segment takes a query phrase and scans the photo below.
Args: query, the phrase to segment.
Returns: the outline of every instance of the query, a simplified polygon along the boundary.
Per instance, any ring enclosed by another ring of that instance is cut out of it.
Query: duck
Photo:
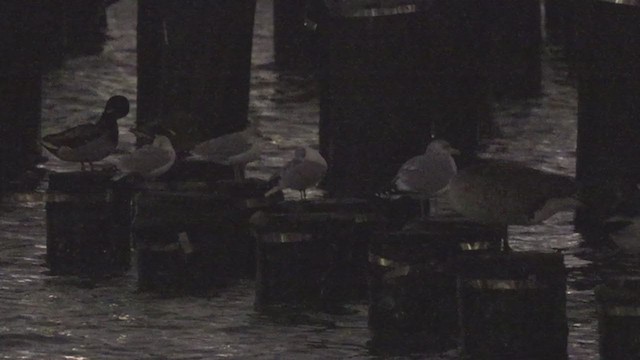
[[[299,190],[301,199],[306,200],[306,190],[311,187],[316,186],[323,178],[327,170],[327,162],[317,150],[307,146],[295,147],[293,154],[293,159],[288,162],[280,169],[279,173],[273,176],[271,181],[278,180],[278,184],[265,193],[265,197],[269,196],[274,193],[286,189]]]
[[[488,160],[468,167],[459,171],[450,181],[448,195],[451,207],[458,213],[467,218],[478,223],[497,226],[506,229],[510,225],[534,225],[542,222],[559,212],[575,210],[581,203],[577,198],[577,186],[573,177],[561,174],[552,173],[532,168],[517,162],[502,160]],[[503,244],[504,250],[510,250],[506,235]]]
[[[119,174],[115,175],[112,180],[117,181],[130,175],[135,174],[140,176],[145,180],[152,180],[164,174],[172,167],[176,160],[177,155],[170,138],[174,133],[170,130],[159,128],[152,134],[135,128],[129,130],[138,137],[147,138],[153,138],[153,142],[142,146],[130,153],[114,157],[107,159],[119,170]]]
[[[207,161],[222,165],[232,166],[234,173],[234,180],[239,181],[244,180],[244,167],[249,163],[258,160],[261,154],[261,147],[257,135],[257,128],[251,126],[241,131],[227,134],[204,141],[195,145],[186,160],[196,160]]]
[[[93,171],[93,163],[103,159],[115,151],[118,144],[118,128],[117,121],[126,116],[129,112],[129,102],[126,97],[119,95],[115,95],[108,100],[101,116],[97,123],[86,123],[69,128],[61,132],[46,135],[41,140],[42,146],[59,159],[65,161],[81,163],[81,171],[85,171],[85,163],[88,163],[91,171]]]
[[[411,158],[402,164],[392,181],[393,184],[397,190],[413,193],[420,200],[421,218],[425,219],[425,210],[424,201],[433,197],[446,191],[450,181],[457,172],[457,167],[453,155],[461,154],[458,150],[452,147],[446,140],[440,139],[434,139],[428,145],[424,153]]]

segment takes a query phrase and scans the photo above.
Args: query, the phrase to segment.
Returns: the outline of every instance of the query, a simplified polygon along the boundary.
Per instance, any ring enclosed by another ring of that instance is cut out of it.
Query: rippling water
[[[136,291],[135,268],[125,277],[95,284],[78,278],[47,276],[43,266],[46,247],[43,202],[1,204],[0,214],[0,358],[11,359],[177,359],[232,358],[279,359],[375,358],[367,349],[366,307],[355,305],[350,316],[306,313],[275,318],[262,316],[253,310],[254,283],[248,280],[209,298],[164,298]],[[543,96],[496,104],[492,138],[483,142],[485,156],[520,160],[536,167],[567,174],[575,173],[576,109],[576,91],[557,49],[549,47],[545,50],[543,69]],[[135,28],[136,11],[135,0],[122,0],[109,8],[110,39],[102,55],[70,60],[60,69],[48,74],[45,80],[43,107],[43,134],[60,130],[98,113],[109,95],[120,93],[133,100],[131,114],[121,124],[122,148],[131,148],[134,138],[126,129],[135,123],[136,74]],[[287,160],[291,149],[298,144],[317,144],[318,101],[311,78],[276,72],[273,64],[271,19],[272,3],[268,0],[258,0],[251,83],[250,118],[269,140],[263,158],[248,169],[251,176],[266,177]],[[573,231],[571,215],[559,215],[539,227],[511,227],[511,243],[515,250],[562,250],[569,271],[567,307],[570,326],[569,347],[570,359],[598,359],[595,308],[593,290],[602,274],[628,271],[599,260],[602,255],[581,246],[581,236]],[[52,159],[45,166],[51,170],[66,170],[78,167]],[[429,359],[457,358],[454,352],[443,354],[419,354],[412,358]]]

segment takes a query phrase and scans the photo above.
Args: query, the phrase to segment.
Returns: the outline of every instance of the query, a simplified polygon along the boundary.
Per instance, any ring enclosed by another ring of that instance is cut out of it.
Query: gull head
[[[440,139],[436,139],[429,143],[426,151],[429,152],[442,154],[455,155],[460,154],[460,151],[454,148],[445,140]]]

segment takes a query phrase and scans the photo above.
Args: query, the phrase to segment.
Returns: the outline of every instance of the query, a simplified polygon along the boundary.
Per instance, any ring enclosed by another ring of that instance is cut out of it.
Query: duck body
[[[117,148],[118,142],[118,129],[117,120],[127,115],[129,111],[129,103],[127,99],[121,96],[114,96],[109,99],[100,119],[96,124],[86,123],[65,130],[61,132],[47,135],[42,138],[41,143],[46,149],[61,160],[73,162],[80,162],[83,170],[84,168],[84,163],[88,163],[92,168],[92,163],[103,159],[112,153]]]
[[[503,161],[487,161],[489,162],[471,166],[458,172],[452,179],[449,185],[449,196],[452,207],[462,215],[475,221],[486,224],[505,225],[530,225],[540,223],[558,212],[573,209],[579,204],[575,197],[577,188],[573,178],[558,174],[554,174],[531,168],[515,162]]]

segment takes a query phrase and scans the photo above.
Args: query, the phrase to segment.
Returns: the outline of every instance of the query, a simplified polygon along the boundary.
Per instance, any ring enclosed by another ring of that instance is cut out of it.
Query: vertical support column
[[[617,203],[629,197],[627,191],[635,191],[640,179],[640,148],[638,142],[640,135],[640,63],[640,6],[622,5],[609,0],[584,2],[578,12],[578,41],[576,63],[579,78],[578,95],[577,180],[585,186],[580,199],[587,205],[576,214],[576,224],[580,229],[589,230],[603,219]]]
[[[40,135],[41,86],[42,64],[42,48],[45,43],[44,26],[47,15],[39,12],[37,3],[18,1],[5,1],[0,6],[0,50],[3,55],[3,60],[0,66],[0,106],[3,110],[0,114],[0,189],[4,189],[9,181],[18,177],[36,162],[41,152],[38,142]]]
[[[488,50],[487,64],[491,85],[492,94],[498,97],[522,97],[539,95],[541,88],[541,45],[542,41],[541,22],[541,5],[540,0],[494,0],[482,2],[482,17],[488,42]]]
[[[103,46],[106,40],[107,23],[106,14],[106,2],[103,0],[67,0],[60,4],[63,7],[65,15],[65,27],[66,49],[70,55],[93,55],[98,54],[103,51]]]
[[[417,0],[397,7],[360,9],[351,4],[338,4],[328,9],[329,15],[319,26],[322,50],[320,58],[320,149],[329,166],[324,186],[335,195],[361,196],[373,193],[388,185],[402,163],[411,157],[423,153],[432,134],[446,139],[466,153],[475,150],[478,134],[478,122],[488,111],[479,63],[473,53],[477,46],[470,36],[476,33],[469,21],[475,19],[473,1],[434,3],[430,1]]]
[[[317,48],[317,35],[312,28],[305,27],[312,0],[273,0],[273,17],[274,33],[273,37],[275,62],[277,67],[281,69],[301,69],[308,68],[314,64]]]
[[[188,2],[173,0],[160,3],[152,0],[139,0],[138,62],[139,75],[138,88],[138,123],[142,124],[151,121],[160,120],[178,133],[176,148],[185,149],[197,142],[244,128],[247,124],[252,37],[255,8],[255,0],[228,0],[214,1],[196,0]]]

